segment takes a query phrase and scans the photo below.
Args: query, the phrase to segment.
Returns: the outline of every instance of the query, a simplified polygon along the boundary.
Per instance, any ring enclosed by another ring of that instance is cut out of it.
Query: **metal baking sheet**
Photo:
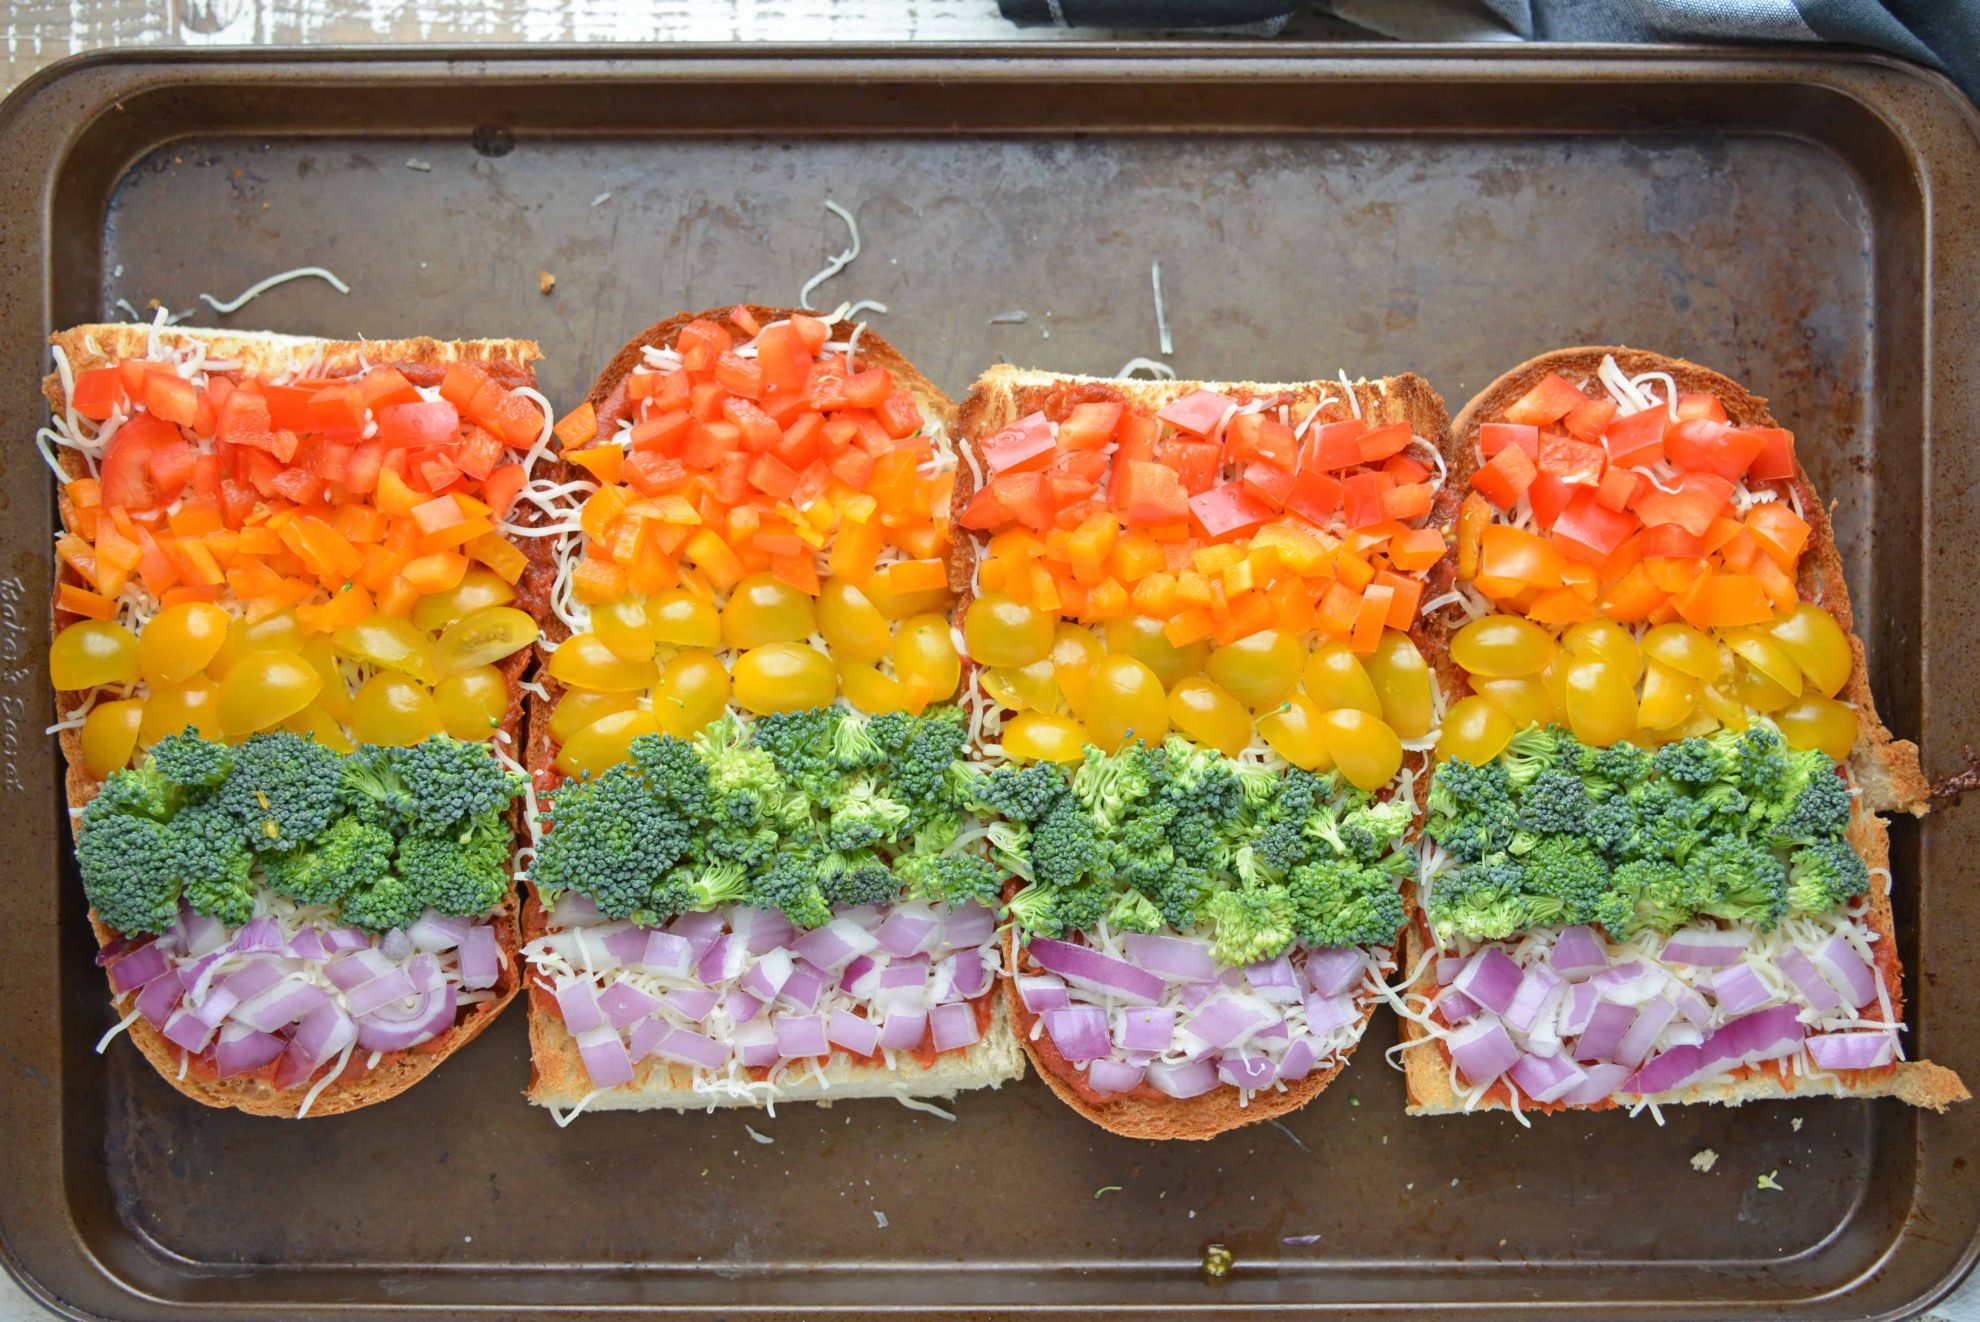
[[[1883,711],[1941,773],[1979,733],[1972,547],[1980,543],[1980,142],[1973,110],[1939,79],[1877,57],[1660,51],[1139,46],[1008,50],[365,53],[100,55],[47,71],[0,109],[1,415],[13,440],[0,455],[0,777],[11,811],[7,959],[0,963],[0,1247],[28,1288],[72,1315],[144,1318],[585,1315],[806,1316],[843,1312],[1115,1314],[1366,1311],[1848,1317],[1897,1314],[1942,1295],[1971,1263],[1980,1226],[1980,1108],[1939,1117],[1869,1102],[1703,1108],[1646,1116],[1406,1120],[1384,1015],[1339,1083],[1286,1123],[1168,1147],[1114,1139],[1062,1109],[1036,1081],[959,1099],[954,1123],[876,1102],[751,1114],[586,1116],[565,1131],[521,1100],[528,1062],[519,1009],[401,1100],[302,1127],[202,1109],[159,1083],[132,1050],[91,1051],[110,1018],[66,844],[43,664],[52,513],[46,474],[30,449],[48,330],[158,301],[179,312],[300,263],[332,267],[353,292],[298,281],[223,323],[332,335],[527,335],[544,344],[543,388],[563,403],[631,332],[684,306],[787,298],[845,242],[827,198],[858,214],[864,253],[819,296],[884,301],[883,331],[955,395],[995,359],[1103,374],[1157,348],[1148,266],[1160,259],[1177,367],[1189,376],[1267,379],[1420,371],[1456,406],[1509,363],[1557,345],[1618,340],[1699,358],[1768,394],[1830,497]],[[1913,1051],[1980,1076],[1980,980],[1966,933],[1980,929],[1980,818],[1969,810],[1892,833]],[[1198,1271],[1208,1243],[1236,1254],[1222,1285]]]

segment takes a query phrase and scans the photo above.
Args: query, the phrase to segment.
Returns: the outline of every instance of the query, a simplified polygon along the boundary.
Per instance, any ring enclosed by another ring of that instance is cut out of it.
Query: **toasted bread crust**
[[[866,1097],[948,1097],[963,1089],[998,1086],[1023,1074],[1023,1059],[1002,1006],[993,999],[989,1024],[980,1042],[961,1052],[942,1053],[929,1068],[903,1058],[892,1071],[835,1054],[814,1074],[781,1087],[778,1102],[829,1101]],[[531,1052],[531,1080],[526,1096],[535,1104],[563,1109],[577,1106],[592,1090],[575,1042],[543,993],[537,990],[527,997]],[[710,320],[743,339],[750,335],[734,318],[735,306],[678,314],[649,326],[625,344],[598,375],[586,396],[597,418],[597,433],[583,445],[613,435],[628,409],[625,381],[642,363],[645,348],[669,346],[689,321]],[[633,1084],[602,1091],[584,1103],[587,1110],[680,1109],[762,1105],[742,1099],[695,1092],[691,1068],[651,1058],[636,1065]],[[886,368],[923,410],[952,432],[956,416],[956,404],[882,337],[869,331],[860,331],[855,356],[866,365]],[[537,680],[549,697],[528,695],[528,760],[539,795],[554,789],[557,746],[548,723],[563,688],[540,667]],[[533,887],[523,911],[524,943],[548,931],[547,917]],[[746,312],[761,326],[810,312],[747,304]],[[859,323],[844,320],[830,326],[831,341],[849,340]],[[545,638],[559,643],[569,632],[555,617],[545,621]],[[949,567],[952,584],[959,580],[953,552]],[[566,463],[561,480],[580,475]]]
[[[1853,666],[1840,697],[1858,710],[1860,733],[1847,763],[1862,792],[1853,806],[1849,840],[1872,871],[1889,867],[1888,831],[1878,812],[1905,811],[1921,816],[1929,804],[1929,786],[1920,769],[1916,745],[1893,736],[1875,712],[1865,661],[1828,513],[1797,459],[1792,483],[1812,532],[1798,573],[1800,594],[1827,609],[1849,637]],[[1686,360],[1620,346],[1584,346],[1543,353],[1500,376],[1466,404],[1453,424],[1447,463],[1453,478],[1434,514],[1449,531],[1477,460],[1476,432],[1550,373],[1577,381],[1593,380],[1604,355],[1612,355],[1628,376],[1654,371],[1670,373],[1680,393],[1715,394],[1735,425],[1777,427],[1764,399],[1719,373]],[[1673,1103],[1714,1102],[1726,1104],[1800,1096],[1889,1096],[1938,1110],[1969,1095],[1956,1074],[1932,1063],[1916,1061],[1840,1076],[1782,1078],[1776,1071],[1757,1069],[1735,1078],[1706,1082],[1683,1091]],[[1450,1083],[1450,1057],[1445,1046],[1405,1049],[1409,1115],[1436,1115],[1464,1110]],[[1903,1019],[1903,1000],[1888,882],[1872,882],[1864,921],[1878,936],[1878,951],[1891,954],[1878,965],[1896,1019]],[[1452,606],[1436,613],[1426,624],[1433,650],[1427,653],[1449,702],[1469,692],[1463,671],[1449,659],[1448,638],[1465,620]],[[1431,947],[1420,924],[1412,924],[1405,943],[1406,968],[1413,969]],[[1429,599],[1449,591],[1455,576],[1450,558],[1438,566]],[[1401,1029],[1406,1043],[1426,1042],[1430,1034],[1406,1018]],[[1473,1109],[1504,1109],[1496,1090]]]
[[[1356,415],[1345,400],[1350,387],[1359,413],[1374,425],[1403,422],[1445,456],[1449,450],[1449,417],[1443,400],[1424,379],[1411,374],[1353,382],[1351,387],[1329,381],[1286,383],[1115,380],[1064,375],[998,364],[981,375],[961,406],[957,444],[971,455],[959,468],[951,510],[960,514],[975,491],[974,474],[982,469],[982,440],[1035,411],[1051,412],[1072,391],[1098,388],[1130,403],[1157,410],[1198,388],[1236,396],[1280,396],[1298,418],[1320,401],[1325,421],[1343,420]],[[1058,1075],[1033,1038],[1037,1017],[1024,1008],[1014,980],[1005,980],[1007,1007],[1035,1070],[1061,1100],[1100,1127],[1129,1138],[1207,1140],[1229,1130],[1276,1118],[1299,1108],[1323,1091],[1345,1066],[1354,1049],[1350,1047],[1331,1068],[1317,1070],[1281,1089],[1261,1090],[1244,1099],[1240,1089],[1226,1085],[1188,1100],[1120,1094],[1095,1103]],[[953,535],[962,576],[956,586],[958,619],[973,599],[974,542],[967,531],[956,525]],[[1364,1002],[1358,1027],[1363,1033],[1375,1010],[1375,997]],[[1018,967],[1014,936],[1010,937],[1010,967]],[[1425,755],[1410,754],[1411,761],[1420,765]]]
[[[267,333],[165,328],[157,332],[163,343],[202,340],[210,357],[238,365],[242,375],[275,376],[305,363],[324,376],[352,374],[363,364],[433,369],[454,362],[478,362],[509,385],[534,385],[531,365],[542,356],[535,343],[524,340],[441,341],[425,337],[380,341],[329,341]],[[365,1057],[354,1053],[343,1074],[321,1091],[310,1105],[309,1118],[351,1111],[398,1095],[484,1031],[510,1002],[521,986],[519,903],[513,890],[492,920],[503,960],[494,999],[465,1009],[448,1032],[416,1048],[384,1054],[375,1067],[364,1068]],[[294,1118],[312,1082],[277,1090],[259,1073],[228,1079],[203,1078],[190,1068],[180,1075],[182,1052],[145,1021],[137,1018],[127,1030],[134,1043],[167,1082],[197,1102],[256,1114]],[[51,336],[73,373],[147,355],[152,327],[98,323],[76,327]],[[101,788],[84,767],[78,730],[62,730],[58,740],[65,763],[65,791],[72,818]],[[532,655],[526,649],[501,664],[510,693],[501,728],[514,748],[522,742],[523,704],[519,683]],[[60,373],[49,373],[42,384],[51,409],[59,413],[66,404]],[[100,948],[118,937],[91,913],[90,922]],[[60,456],[73,475],[82,473],[80,459],[65,450]],[[60,692],[57,704],[66,711],[84,695]],[[81,584],[64,565],[56,581]],[[525,552],[538,557],[539,538],[523,545]],[[57,609],[57,629],[74,619]],[[520,831],[520,818],[511,814],[512,826]]]

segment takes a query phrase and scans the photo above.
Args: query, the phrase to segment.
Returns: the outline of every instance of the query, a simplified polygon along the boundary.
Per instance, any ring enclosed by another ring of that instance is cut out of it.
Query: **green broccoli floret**
[[[424,905],[443,914],[462,917],[480,916],[497,906],[509,888],[510,843],[507,830],[498,819],[489,818],[459,834],[432,835],[422,832],[410,833],[398,842],[395,859],[397,873],[420,897]]]
[[[678,865],[650,889],[646,904],[632,912],[631,919],[643,926],[658,926],[677,914],[703,911],[742,901],[748,894],[747,872],[739,863],[723,860],[697,869],[693,864]]]
[[[918,717],[904,712],[883,713],[866,722],[866,736],[879,752],[866,760],[885,765],[890,796],[910,806],[919,819],[955,815],[980,778],[961,761],[968,736],[967,720],[959,707],[946,706],[929,709]]]
[[[1531,726],[1514,734],[1498,760],[1514,788],[1523,787],[1536,776],[1557,764],[1563,731],[1551,726]]]
[[[1586,829],[1587,816],[1591,803],[1586,786],[1580,776],[1555,768],[1547,768],[1534,775],[1518,793],[1518,824],[1521,831],[1537,833],[1579,834]]]
[[[1055,764],[1042,761],[1023,766],[1000,766],[983,779],[976,790],[980,807],[1013,822],[1029,825],[1041,822],[1067,792],[1066,774]]]
[[[113,772],[85,811],[98,816],[129,815],[147,817],[157,821],[169,820],[187,798],[182,788],[165,777],[149,763],[133,769],[123,769]]]
[[[1640,824],[1635,804],[1628,794],[1616,793],[1593,803],[1587,814],[1583,835],[1592,846],[1608,858],[1619,859],[1634,847]]]
[[[1171,774],[1167,751],[1132,744],[1111,755],[1089,747],[1081,765],[1071,776],[1071,788],[1105,830],[1113,831],[1132,815],[1145,814],[1164,803],[1163,793]]]
[[[1225,890],[1211,897],[1204,909],[1204,917],[1213,924],[1212,955],[1217,962],[1227,965],[1243,965],[1272,958],[1290,948],[1295,940],[1293,903],[1285,887],[1268,887]]]
[[[369,931],[378,932],[410,926],[425,912],[426,902],[419,889],[396,874],[386,873],[346,895],[340,907],[340,918],[346,924]]]
[[[522,791],[525,777],[502,767],[489,746],[435,735],[415,745],[391,750],[391,758],[408,793],[407,824],[416,830],[440,836],[465,830],[503,813]]]
[[[224,781],[232,769],[235,761],[233,749],[224,743],[206,740],[198,734],[196,727],[188,725],[183,732],[166,736],[150,747],[147,760],[149,766],[171,783],[195,795],[211,792]]]
[[[1519,858],[1524,874],[1522,887],[1526,916],[1521,926],[1581,924],[1599,921],[1601,905],[1609,885],[1609,866],[1585,839],[1567,835],[1549,835]]]
[[[320,837],[345,808],[343,783],[346,760],[314,738],[285,731],[274,731],[252,735],[235,749],[235,765],[213,800],[239,824],[252,848],[259,853],[294,849]]]
[[[1695,737],[1664,745],[1655,752],[1653,762],[1656,771],[1669,780],[1689,787],[1703,787],[1718,781],[1728,769],[1728,760],[1722,747],[1709,738]]]
[[[545,814],[549,827],[529,871],[532,882],[552,892],[571,888],[591,896],[603,916],[620,919],[651,905],[653,887],[690,853],[696,828],[648,791],[634,768],[620,763],[593,780],[568,782],[552,796]]]
[[[1788,886],[1786,870],[1779,857],[1770,849],[1747,837],[1720,835],[1695,852],[1687,864],[1688,870],[1704,874],[1709,892],[1697,911],[1731,922],[1749,924],[1769,931],[1788,910]]]
[[[705,820],[713,816],[713,804],[706,767],[690,742],[668,735],[643,735],[633,739],[629,745],[628,758],[650,794],[671,806],[678,815],[686,819]]]
[[[831,905],[885,904],[895,900],[900,885],[887,864],[867,850],[847,854],[834,853],[827,855],[822,868],[822,889]]]
[[[1788,892],[1790,909],[1811,914],[1826,913],[1864,894],[1868,890],[1869,876],[1865,862],[1845,840],[1836,838],[1803,847],[1792,854],[1789,867]]]
[[[938,853],[918,849],[895,860],[894,871],[898,886],[913,898],[954,905],[975,902],[994,907],[1001,891],[1002,876],[989,860],[977,853],[961,851]]]
[[[104,924],[126,935],[164,932],[175,922],[182,885],[179,852],[171,829],[150,817],[115,811],[93,817],[87,811],[75,845],[88,902]]]
[[[1159,911],[1168,926],[1181,930],[1201,922],[1205,904],[1223,888],[1205,871],[1191,865],[1172,862],[1159,870],[1133,874],[1125,878],[1135,890],[1147,896]]]
[[[1441,945],[1461,936],[1482,940],[1501,940],[1513,934],[1527,919],[1522,894],[1525,874],[1521,866],[1496,855],[1491,860],[1467,863],[1433,878],[1425,905],[1434,934]]]
[[[861,777],[841,786],[832,807],[827,837],[832,848],[843,851],[862,849],[899,838],[913,817],[908,806],[886,796],[871,778]]]
[[[1407,917],[1401,895],[1393,877],[1378,868],[1370,868],[1345,860],[1324,860],[1300,866],[1290,874],[1283,887],[1292,906],[1297,939],[1302,945],[1338,947],[1392,943]]]
[[[194,910],[233,926],[241,926],[254,916],[255,885],[252,876],[255,856],[231,817],[221,810],[204,804],[182,808],[167,825],[178,859],[177,866],[184,883],[184,898]]]
[[[1364,862],[1373,862],[1392,850],[1407,831],[1414,816],[1413,804],[1403,798],[1393,798],[1387,801],[1372,800],[1349,810],[1340,822],[1340,832],[1350,855]]]
[[[360,887],[390,871],[395,841],[391,830],[348,815],[334,823],[315,844],[295,850],[265,854],[261,859],[269,887],[303,904],[334,905]]]
[[[1585,759],[1587,775],[1607,789],[1627,789],[1651,773],[1654,758],[1650,752],[1628,741],[1620,741],[1605,748],[1586,750],[1593,754]],[[1591,785],[1591,794],[1597,792]]]
[[[1126,890],[1118,893],[1106,916],[1107,925],[1115,931],[1147,934],[1160,931],[1163,925],[1163,916],[1151,901],[1138,891]]]
[[[1282,874],[1307,861],[1311,854],[1310,844],[1297,823],[1277,820],[1261,829],[1253,842],[1252,851],[1258,863],[1275,874]]]
[[[1645,929],[1668,932],[1688,922],[1711,897],[1711,882],[1705,874],[1664,859],[1640,859],[1624,863],[1612,873],[1609,892],[1601,901],[1601,923],[1616,940],[1626,940]]]
[[[1026,933],[1053,939],[1094,928],[1113,902],[1116,893],[1106,887],[1095,885],[1058,886],[1033,881],[1015,893],[1008,902],[1008,913]]]
[[[1429,793],[1425,834],[1460,862],[1474,862],[1507,849],[1517,828],[1517,814],[1510,780],[1504,768],[1496,762],[1479,766],[1454,757],[1437,764]]]
[[[812,849],[798,847],[780,850],[768,867],[751,878],[745,902],[755,908],[781,910],[792,923],[801,928],[815,928],[831,920],[829,902],[820,884],[822,872],[821,859]]]
[[[1705,829],[1711,818],[1710,806],[1665,781],[1651,780],[1629,794],[1638,819],[1638,829],[1633,852],[1640,857],[1681,863],[1705,840]]]
[[[725,813],[735,820],[754,812],[755,822],[785,830],[805,829],[811,825],[812,800],[783,778],[771,754],[747,741],[741,725],[731,717],[713,722],[695,740],[695,749],[706,765],[708,782],[717,819]]]
[[[400,773],[396,748],[364,744],[342,759],[340,777],[343,797],[349,808],[369,824],[388,830],[396,828],[408,820],[412,810],[412,796]]]
[[[1072,886],[1084,878],[1105,881],[1107,853],[1092,818],[1077,798],[1063,794],[1049,812],[1031,830],[1028,854],[1035,879],[1052,885]]]
[[[839,708],[822,707],[765,715],[756,720],[751,736],[755,745],[769,754],[785,779],[816,801],[830,801],[837,792],[842,768],[834,748],[837,729],[846,718]]]
[[[1720,749],[1727,762],[1726,777],[1752,801],[1764,803],[1782,798],[1789,761],[1782,739],[1776,731],[1766,726],[1754,726],[1744,731],[1722,730],[1709,737]]]
[[[1853,799],[1846,781],[1837,773],[1834,761],[1818,751],[1792,755],[1787,779],[1799,783],[1791,798],[1775,803],[1766,811],[1771,824],[1767,838],[1776,848],[1804,845],[1842,836],[1848,829]]]

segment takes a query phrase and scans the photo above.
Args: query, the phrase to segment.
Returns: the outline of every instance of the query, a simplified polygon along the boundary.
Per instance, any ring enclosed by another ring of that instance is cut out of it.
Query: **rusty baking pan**
[[[1971,1264],[1980,1227],[1980,1108],[1938,1116],[1867,1102],[1685,1109],[1658,1125],[1613,1115],[1407,1121],[1383,1020],[1340,1083],[1288,1121],[1197,1146],[1112,1139],[1030,1084],[961,1098],[955,1123],[872,1102],[758,1115],[592,1115],[561,1131],[523,1099],[524,1018],[512,1015],[421,1086],[387,1106],[304,1127],[205,1110],[179,1097],[124,1047],[91,1052],[109,1021],[62,826],[45,674],[50,486],[30,446],[48,330],[157,300],[178,311],[301,263],[334,268],[353,293],[303,281],[270,292],[234,322],[314,334],[529,335],[545,344],[544,389],[567,402],[625,336],[665,313],[745,297],[783,301],[844,242],[826,198],[859,216],[864,255],[821,293],[886,302],[885,333],[952,393],[994,359],[1104,374],[1157,347],[1148,267],[1159,259],[1178,368],[1198,378],[1271,380],[1414,369],[1458,401],[1510,363],[1557,344],[1637,342],[1707,362],[1769,395],[1829,494],[1884,713],[1941,774],[1979,734],[1974,550],[1980,534],[1980,142],[1973,110],[1943,81],[1881,58],[1780,53],[1152,46],[871,53],[676,49],[657,53],[122,53],[66,63],[30,82],[0,112],[1,417],[5,418],[0,779],[11,803],[8,959],[0,963],[0,1231],[9,1268],[71,1315],[146,1318],[523,1315],[814,1316],[829,1312],[1122,1314],[1365,1311],[1847,1317],[1896,1315],[1942,1296]],[[1980,1074],[1980,818],[1969,810],[1893,831],[1913,1052]],[[1221,1285],[1199,1270],[1211,1242],[1236,1257]]]

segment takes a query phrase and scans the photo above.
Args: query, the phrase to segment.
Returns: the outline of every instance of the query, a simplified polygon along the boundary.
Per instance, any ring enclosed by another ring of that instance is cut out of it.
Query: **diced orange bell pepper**
[[[526,554],[506,538],[492,532],[475,538],[462,545],[461,550],[470,558],[484,565],[506,581],[512,583],[517,582],[528,563]]]
[[[1395,599],[1395,589],[1375,582],[1364,590],[1348,640],[1350,649],[1358,655],[1372,655],[1379,644],[1382,632],[1392,613]]]
[[[580,602],[595,604],[615,601],[625,595],[627,584],[627,572],[619,564],[587,557],[580,560],[571,571],[572,591]]]
[[[1360,593],[1336,580],[1329,584],[1319,603],[1316,618],[1316,625],[1322,632],[1338,638],[1348,639],[1360,614],[1362,599]]]
[[[1706,573],[1700,575],[1685,592],[1677,597],[1677,609],[1687,622],[1701,629],[1718,628],[1769,622],[1773,617],[1773,608],[1759,580],[1750,574]]]
[[[704,527],[696,531],[684,546],[685,554],[718,589],[726,591],[742,578],[744,572],[743,567],[734,550],[714,532]]]
[[[1389,588],[1393,594],[1386,622],[1389,628],[1406,631],[1414,625],[1425,584],[1421,578],[1407,577],[1384,569],[1376,574],[1376,584]]]
[[[1390,543],[1388,554],[1391,564],[1397,569],[1406,573],[1413,573],[1430,568],[1442,558],[1447,548],[1443,534],[1435,528],[1409,529],[1395,538]]]
[[[1792,574],[1810,535],[1810,525],[1783,502],[1773,501],[1755,505],[1747,512],[1746,525],[1770,558],[1782,569]]]
[[[103,620],[113,619],[117,612],[116,603],[110,598],[72,584],[64,583],[59,585],[57,605],[58,610],[68,612],[88,619]]]
[[[1086,618],[1095,621],[1103,621],[1123,617],[1129,610],[1129,595],[1119,582],[1109,578],[1090,588],[1087,595],[1087,607]]]

